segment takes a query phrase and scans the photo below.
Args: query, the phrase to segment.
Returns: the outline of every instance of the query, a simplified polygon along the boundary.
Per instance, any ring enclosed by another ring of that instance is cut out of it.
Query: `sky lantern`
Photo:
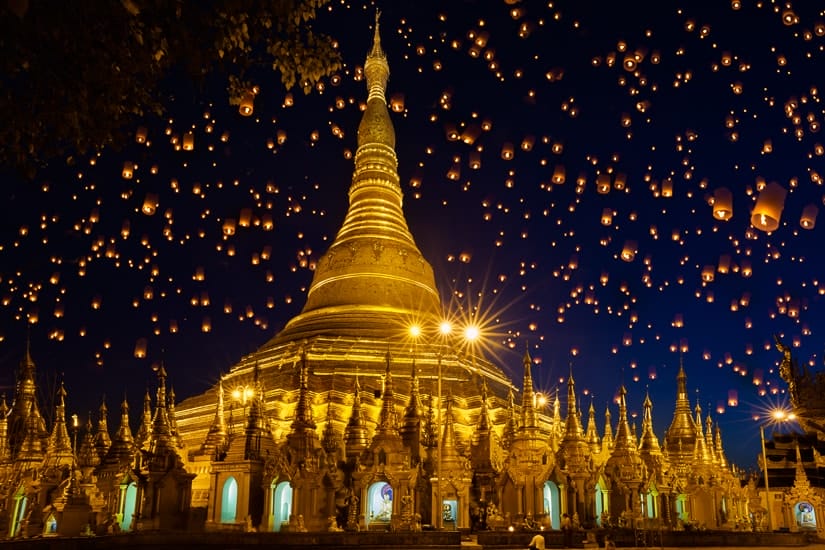
[[[125,161],[123,165],[122,172],[122,179],[132,179],[134,172],[134,164],[130,161]]]
[[[621,252],[621,259],[627,262],[633,261],[637,252],[637,245],[636,241],[629,240],[625,242],[625,243],[623,248]]]
[[[673,184],[672,179],[668,178],[663,180],[661,186],[661,196],[665,198],[671,198],[673,195]]]
[[[711,265],[707,265],[703,268],[701,276],[703,282],[713,282],[715,275],[715,266]]]
[[[509,142],[505,142],[502,147],[501,154],[501,158],[504,160],[512,160],[514,156],[514,149],[513,144]]]
[[[751,213],[751,223],[754,227],[763,231],[770,232],[776,230],[779,226],[782,212],[787,191],[777,183],[771,182],[765,186],[760,193],[755,205]]]
[[[188,151],[194,151],[194,133],[190,131],[183,135],[183,141],[182,146],[183,150]]]
[[[222,228],[224,236],[231,236],[235,234],[236,222],[234,218],[227,218],[223,223]]]
[[[146,338],[139,338],[136,342],[134,350],[134,358],[142,359],[146,357],[147,349],[147,342]]]
[[[405,105],[405,98],[403,93],[399,92],[392,95],[390,101],[391,110],[396,113],[400,113],[404,111]]]
[[[145,126],[141,126],[137,128],[135,136],[135,141],[140,144],[146,143],[148,132],[147,128]]]
[[[555,166],[552,178],[552,182],[555,184],[563,184],[566,179],[565,167],[562,165]]]
[[[727,402],[729,407],[734,407],[738,406],[738,392],[736,389],[732,389],[728,391],[728,400]]]
[[[608,226],[612,224],[613,217],[613,213],[612,209],[608,208],[604,208],[601,217],[601,225]]]
[[[715,218],[722,221],[730,220],[733,214],[732,203],[732,194],[729,189],[723,187],[715,189],[712,203],[714,219]]]
[[[240,102],[239,109],[239,113],[243,116],[252,116],[254,109],[254,100],[255,94],[251,91],[246,91],[243,95]]]
[[[598,175],[596,183],[597,191],[600,194],[605,194],[609,193],[611,188],[610,175],[606,173],[603,173]]]
[[[614,188],[618,191],[624,191],[626,187],[626,174],[622,173],[616,173],[614,180]]]
[[[719,259],[718,265],[717,269],[719,273],[723,274],[727,274],[730,269],[731,260],[730,255],[726,254],[722,254]]]
[[[803,210],[800,221],[800,225],[804,228],[809,230],[815,227],[816,218],[818,213],[818,207],[814,204],[808,204]]]
[[[145,197],[142,205],[141,210],[144,214],[149,216],[154,215],[159,204],[158,196],[153,193],[147,193]]]

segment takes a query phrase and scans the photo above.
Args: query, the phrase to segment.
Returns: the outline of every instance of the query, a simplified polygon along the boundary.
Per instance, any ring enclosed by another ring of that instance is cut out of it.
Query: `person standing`
[[[528,547],[528,550],[545,550],[545,540],[542,534],[536,534],[531,540]]]
[[[561,527],[563,534],[563,542],[565,547],[568,548],[572,546],[572,522],[570,516],[564,512],[561,523]]]

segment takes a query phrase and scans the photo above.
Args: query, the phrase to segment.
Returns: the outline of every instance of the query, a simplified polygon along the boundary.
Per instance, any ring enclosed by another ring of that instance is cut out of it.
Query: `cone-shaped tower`
[[[67,394],[62,381],[57,394],[57,402],[55,408],[55,418],[50,437],[46,456],[48,464],[54,466],[61,466],[74,464],[74,456],[71,441],[66,424],[65,409],[65,397]]]
[[[112,443],[108,429],[108,409],[105,402],[105,396],[100,407],[97,427],[97,431],[95,435],[95,449],[101,459],[103,459]]]
[[[368,434],[363,415],[360,393],[360,383],[357,376],[356,377],[352,406],[349,419],[344,433],[345,447],[345,453],[348,460],[352,460],[361,455],[368,446],[369,442]]]
[[[435,316],[440,313],[440,301],[431,267],[421,254],[408,228],[402,209],[402,192],[399,182],[395,149],[395,134],[385,97],[386,84],[389,77],[389,66],[381,45],[378,22],[376,22],[373,46],[367,57],[364,69],[369,95],[358,131],[353,179],[349,191],[349,208],[342,226],[329,250],[318,261],[302,313],[290,321],[282,332],[272,340],[273,344],[289,339],[308,337],[323,331],[356,336],[385,335],[388,324],[402,327],[414,311],[419,319],[422,314]]]

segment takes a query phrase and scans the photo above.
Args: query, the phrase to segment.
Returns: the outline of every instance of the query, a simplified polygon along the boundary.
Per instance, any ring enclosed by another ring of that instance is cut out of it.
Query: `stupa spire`
[[[2,394],[0,398],[0,464],[8,462],[11,457],[11,453],[8,436],[8,417],[9,408],[6,401],[6,395]]]
[[[348,460],[351,460],[358,456],[367,448],[369,443],[367,431],[364,421],[360,393],[361,389],[359,380],[356,374],[352,408],[349,419],[344,434],[346,455]]]
[[[522,420],[521,424],[523,429],[533,429],[537,428],[536,413],[534,403],[535,396],[533,388],[533,384],[531,370],[532,359],[527,348],[525,350],[523,361],[523,385],[522,406],[521,410]]]
[[[304,308],[270,344],[331,331],[354,336],[384,334],[388,326],[396,326],[416,313],[436,317],[441,310],[440,299],[431,267],[421,254],[408,227],[403,211],[403,197],[398,173],[394,130],[386,100],[386,84],[390,74],[388,61],[381,45],[379,24],[377,18],[373,42],[364,66],[368,97],[358,130],[354,172],[349,190],[349,207],[342,225],[329,249],[318,261]]]
[[[67,394],[62,380],[57,393],[57,402],[55,406],[55,418],[49,440],[49,444],[47,452],[47,458],[51,464],[60,465],[71,465],[74,460],[72,445],[66,424],[65,409],[65,398]]]
[[[103,459],[112,443],[108,429],[108,409],[104,397],[99,408],[99,413],[97,427],[97,431],[94,438],[95,444],[95,448],[100,458]]]
[[[652,411],[652,402],[647,391],[643,405],[644,408],[642,424],[642,432],[640,446],[640,450],[652,454],[658,454],[662,452],[657,438],[653,430]]]
[[[389,351],[385,355],[386,365],[384,384],[384,389],[382,395],[382,406],[379,417],[379,421],[377,431],[380,434],[392,433],[394,435],[398,433],[398,422],[397,415],[395,410],[393,381],[391,369],[391,360]]]
[[[228,441],[228,433],[225,415],[225,393],[223,385],[223,377],[221,377],[217,389],[217,399],[215,415],[204,442],[201,448],[201,453],[214,456],[225,451]]]
[[[596,413],[595,407],[591,398],[588,414],[588,422],[586,430],[586,438],[592,454],[598,454],[600,450],[600,441],[596,425],[595,417]]]
[[[686,376],[683,364],[683,357],[680,356],[679,370],[677,376],[677,395],[673,418],[665,437],[664,446],[672,460],[683,463],[687,462],[691,459],[696,442],[697,429],[691,414],[691,408],[687,388]]]
[[[299,431],[306,429],[315,430],[316,426],[314,421],[312,408],[309,401],[308,376],[308,362],[306,350],[302,348],[301,355],[301,363],[299,369],[299,391],[298,402],[296,408],[295,418],[292,424],[293,433]]]
[[[104,463],[123,463],[131,459],[134,450],[135,444],[129,423],[129,407],[125,394],[121,405],[121,411],[120,424],[110,447],[104,460]]]

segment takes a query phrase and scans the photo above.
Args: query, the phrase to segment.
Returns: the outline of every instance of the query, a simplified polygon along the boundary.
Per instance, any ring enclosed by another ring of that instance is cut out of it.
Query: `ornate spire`
[[[623,384],[619,391],[619,418],[616,436],[614,443],[613,452],[624,450],[636,451],[636,443],[634,434],[631,431],[628,423],[626,401],[627,390]]]
[[[224,400],[225,396],[223,384],[223,377],[221,377],[217,389],[217,400],[215,416],[206,437],[201,449],[202,454],[216,457],[224,452],[228,443],[228,433],[225,415],[225,407]]]
[[[158,384],[155,407],[155,411],[152,419],[149,449],[153,454],[157,454],[162,450],[174,448],[171,427],[168,412],[166,385],[167,374],[164,365],[161,363],[157,370]]]
[[[301,361],[299,369],[299,392],[295,415],[291,428],[293,432],[297,432],[305,430],[316,430],[316,425],[313,416],[312,408],[309,400],[308,377],[308,362],[306,350],[302,347],[301,354]]]
[[[110,447],[103,462],[111,464],[121,464],[129,462],[133,455],[135,448],[135,442],[129,424],[129,406],[125,394],[121,406],[121,411],[120,424]]]
[[[715,453],[719,461],[719,466],[726,469],[728,465],[722,442],[721,430],[718,423],[717,423],[715,427],[715,432],[714,445]]]
[[[264,416],[263,395],[263,391],[259,379],[259,369],[256,362],[254,369],[253,388],[253,393],[249,409],[249,413],[245,430],[244,460],[261,460],[261,447],[262,439],[266,431],[266,424]],[[314,435],[315,426],[312,422],[311,430]],[[302,381],[302,391],[307,383]]]
[[[601,445],[597,430],[595,418],[596,412],[592,399],[589,407],[588,422],[586,430],[586,438],[587,442],[590,447],[592,456],[600,453]]]
[[[653,430],[652,413],[652,402],[650,399],[649,392],[646,392],[644,403],[644,410],[642,424],[642,432],[640,446],[640,451],[652,454],[661,454],[661,449],[658,440]]]
[[[353,402],[349,419],[344,434],[346,455],[348,460],[353,460],[363,452],[368,446],[369,442],[366,425],[364,421],[360,395],[360,383],[356,374]]]
[[[508,392],[508,399],[506,413],[507,413],[506,422],[503,434],[502,443],[505,449],[510,449],[511,446],[519,430],[518,418],[515,407],[515,399],[513,387],[510,385]]]
[[[174,386],[171,386],[168,395],[167,405],[171,436],[178,447],[182,448],[183,446],[178,429],[175,407],[176,394],[175,396]]]
[[[613,433],[611,413],[608,404],[605,409],[605,424],[604,433],[602,439],[602,450],[612,451],[614,443],[614,438]]]
[[[419,384],[415,360],[414,357],[411,366],[409,400],[404,415],[400,432],[405,445],[410,451],[411,459],[413,464],[417,464],[420,460],[420,453],[422,438],[422,414],[423,408],[420,401]]]
[[[695,409],[695,419],[694,423],[695,427],[695,436],[694,451],[693,455],[695,460],[705,464],[710,464],[712,461],[707,446],[703,431],[703,424],[701,415],[702,411],[700,404],[697,402]]]
[[[523,372],[524,370],[522,403],[521,412],[522,417],[521,424],[521,429],[537,429],[536,414],[534,404],[535,394],[534,394],[531,370],[531,366],[532,360],[528,349],[525,349],[523,360]]]
[[[696,426],[694,421],[691,417],[691,408],[688,396],[685,371],[683,365],[683,359],[680,355],[680,364],[677,379],[677,395],[673,418],[665,436],[664,446],[674,463],[686,464],[692,460],[694,448],[696,444]]]
[[[481,399],[481,407],[476,430],[480,434],[489,434],[490,430],[490,425],[488,405],[487,401],[488,399],[488,391],[486,378],[482,378]]]
[[[387,433],[398,434],[398,421],[395,409],[393,382],[391,368],[390,354],[388,351],[385,356],[386,360],[386,368],[384,382],[384,390],[382,396],[382,406],[379,417],[379,423],[377,429],[377,434],[385,434]]]
[[[9,443],[8,420],[9,408],[6,401],[6,395],[2,394],[0,398],[0,465],[9,462],[11,458],[11,451]]]
[[[85,428],[85,433],[78,454],[78,464],[81,468],[90,469],[96,467],[100,462],[100,458],[95,448],[91,410],[89,412]]]
[[[402,207],[403,197],[398,175],[395,148],[395,134],[385,97],[385,88],[389,73],[389,66],[381,46],[377,21],[373,43],[364,68],[369,96],[358,130],[354,172],[349,192],[349,207],[344,221],[330,248],[318,261],[302,313],[291,320],[270,345],[334,328],[339,334],[356,335],[384,335],[388,325],[409,319],[413,313],[437,316],[441,309],[432,269],[419,250],[405,220]]]
[[[333,456],[337,456],[341,446],[341,438],[338,432],[335,430],[334,423],[335,416],[332,407],[332,396],[330,391],[327,401],[327,410],[326,423],[322,435],[322,446],[327,454]]]
[[[55,408],[55,418],[50,437],[47,454],[47,459],[51,465],[70,465],[74,463],[74,458],[72,444],[66,424],[65,409],[65,397],[67,394],[62,380],[57,393],[57,402]]]
[[[711,460],[714,464],[718,464],[718,457],[715,450],[713,439],[713,421],[711,417],[710,410],[710,406],[709,404],[708,412],[705,418],[705,437],[706,447]]]
[[[152,420],[151,397],[148,389],[147,389],[144,396],[143,403],[143,409],[140,426],[137,434],[135,438],[135,443],[138,448],[148,448],[148,445],[152,430]]]
[[[566,445],[570,442],[583,440],[583,431],[577,409],[575,387],[575,382],[573,376],[571,367],[568,380],[567,397],[567,414],[566,419],[565,432],[562,445]]]
[[[108,450],[112,443],[108,430],[108,422],[107,418],[108,414],[108,409],[105,402],[105,398],[104,396],[99,409],[99,414],[97,426],[97,431],[94,439],[96,452],[102,460],[106,455]]]
[[[459,456],[455,434],[453,413],[452,409],[453,401],[452,394],[446,399],[446,408],[444,420],[444,426],[442,446],[443,452],[443,463],[448,465],[452,462],[458,461]]]

